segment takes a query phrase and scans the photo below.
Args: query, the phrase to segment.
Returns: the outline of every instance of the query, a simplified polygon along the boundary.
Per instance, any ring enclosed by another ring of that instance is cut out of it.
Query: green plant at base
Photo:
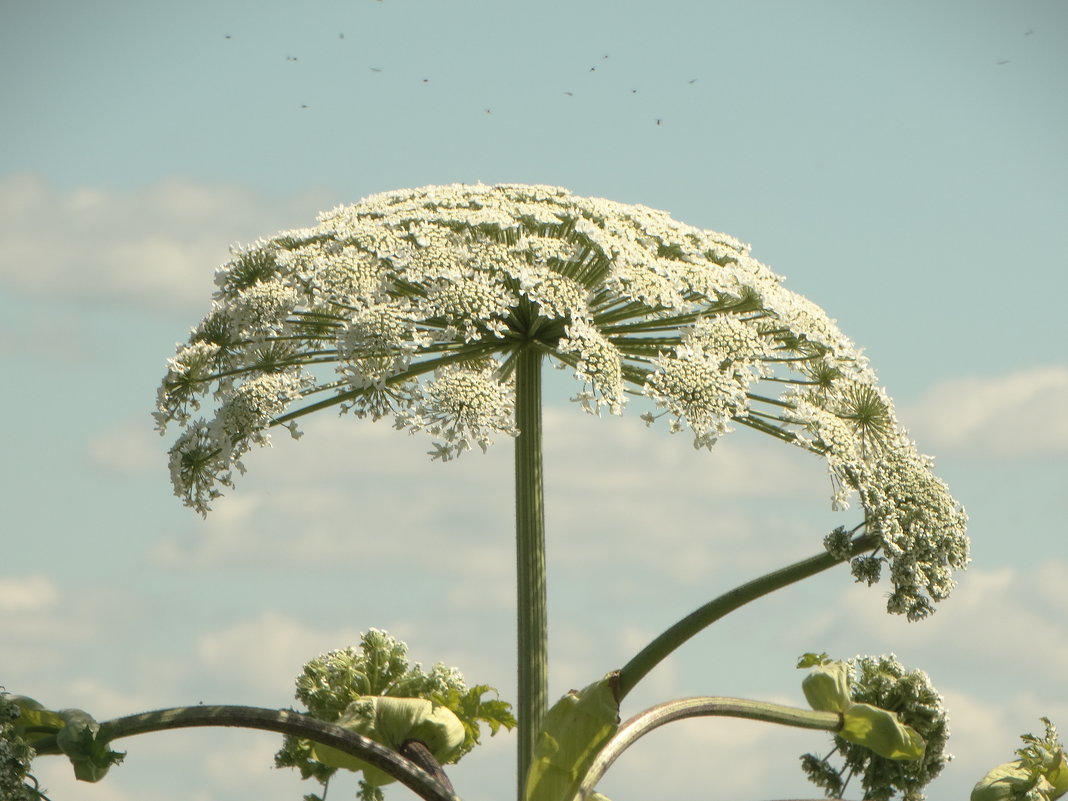
[[[1021,735],[1025,745],[1017,750],[1018,759],[998,766],[977,783],[970,796],[970,801],[1053,801],[1068,793],[1068,756],[1058,737],[1056,729],[1049,719],[1042,718],[1045,728],[1045,736],[1041,739],[1031,734]]]
[[[428,746],[440,763],[456,763],[480,742],[480,724],[486,724],[495,735],[502,726],[510,730],[516,725],[508,703],[495,699],[483,700],[484,694],[497,692],[486,684],[468,688],[460,672],[439,662],[428,671],[409,663],[406,645],[381,630],[372,629],[362,636],[360,645],[327,653],[308,662],[296,680],[296,696],[316,719],[338,724],[397,750],[406,739],[418,739]],[[326,787],[338,767],[363,771],[361,798],[371,799],[381,798],[379,787],[394,777],[380,770],[370,770],[361,760],[289,735],[276,757],[276,766],[298,768],[303,778],[314,778]],[[426,737],[436,738],[440,735],[413,730],[422,723],[424,729],[444,728],[448,736],[441,742],[427,742]],[[380,718],[378,712],[396,701],[404,702],[389,708],[393,717]],[[453,720],[457,729],[452,733]]]
[[[619,702],[618,673],[611,673],[581,690],[568,692],[546,714],[543,727],[536,742],[529,772],[524,783],[524,801],[568,801],[574,796],[595,758],[619,727]]]

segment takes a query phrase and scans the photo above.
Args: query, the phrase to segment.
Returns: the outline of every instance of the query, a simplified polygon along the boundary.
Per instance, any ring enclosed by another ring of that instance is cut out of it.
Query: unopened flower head
[[[1058,736],[1056,728],[1048,718],[1042,717],[1042,721],[1045,725],[1045,735],[1043,739],[1031,734],[1021,735],[1025,745],[1017,751],[1018,759],[998,766],[989,772],[975,785],[969,801],[1053,801],[1068,794],[1068,755]]]
[[[807,754],[802,757],[802,767],[809,779],[826,791],[829,796],[842,797],[851,778],[858,778],[864,791],[863,801],[888,801],[899,794],[904,801],[923,801],[925,788],[942,770],[951,757],[945,750],[949,734],[947,718],[942,699],[923,670],[908,671],[893,655],[874,657],[857,657],[844,663],[848,675],[845,680],[855,706],[894,713],[900,721],[919,735],[925,745],[922,757],[902,759],[880,757],[869,747],[839,736],[835,738],[835,748],[829,756]],[[836,755],[845,763],[839,767],[832,764],[831,758]]]
[[[452,692],[466,692],[466,686],[460,670],[437,663],[427,672],[418,664],[409,664],[406,644],[383,631],[373,628],[361,637],[360,645],[332,651],[309,661],[296,681],[296,696],[317,719],[335,721],[351,702],[365,696],[382,696],[431,698],[448,696]]]
[[[340,725],[396,749],[401,743],[387,741],[384,731],[375,732],[375,726],[391,718],[390,733],[398,737],[398,722],[410,726],[424,722],[431,728],[418,737],[443,762],[455,763],[479,744],[483,723],[495,734],[502,726],[510,730],[516,723],[509,704],[496,698],[496,689],[484,684],[468,687],[460,670],[437,663],[429,671],[409,662],[406,644],[379,629],[371,629],[361,637],[360,645],[324,653],[306,663],[296,682],[296,696],[314,718]],[[303,778],[314,778],[325,785],[338,766],[364,773],[358,798],[379,799],[383,796],[377,786],[388,780],[388,776],[353,758],[287,735],[281,750],[275,755],[275,766],[298,768]],[[448,738],[440,750],[427,738],[433,730]]]
[[[186,427],[170,453],[175,493],[204,514],[252,444],[268,444],[267,428],[282,423],[295,435],[297,417],[330,406],[375,419],[390,416],[397,427],[435,436],[434,456],[446,460],[515,432],[513,377],[517,352],[532,347],[573,372],[581,385],[575,397],[587,411],[621,413],[629,398],[645,399],[647,423],[666,416],[670,431],[689,430],[696,446],[706,447],[740,424],[825,456],[841,507],[857,492],[866,511],[868,529],[883,536],[881,549],[858,569],[868,581],[887,560],[895,586],[890,608],[918,619],[953,586],[950,573],[968,562],[963,513],[904,434],[863,356],[818,306],[782,287],[780,278],[750,256],[748,248],[729,236],[687,226],[649,208],[575,196],[560,188],[519,185],[452,185],[385,193],[323,214],[312,228],[288,231],[238,250],[219,272],[213,308],[172,360],[159,392],[157,421],[161,430],[173,422]],[[211,399],[215,416],[200,416]]]

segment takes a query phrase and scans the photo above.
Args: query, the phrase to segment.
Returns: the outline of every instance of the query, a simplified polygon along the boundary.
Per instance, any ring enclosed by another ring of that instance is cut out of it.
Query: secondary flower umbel
[[[844,662],[830,662],[825,655],[805,654],[798,667],[812,667],[816,672],[815,681],[806,686],[806,696],[815,708],[843,712],[843,729],[835,738],[835,748],[824,757],[806,753],[801,759],[802,767],[810,780],[825,790],[829,797],[841,798],[850,780],[857,776],[864,790],[863,801],[888,801],[900,792],[904,801],[924,801],[924,788],[939,774],[951,757],[944,751],[949,735],[947,718],[941,697],[933,687],[927,674],[920,670],[908,671],[894,656],[858,657]],[[844,764],[839,768],[831,764],[832,757],[841,759]],[[822,674],[837,685],[833,690]]]
[[[283,424],[296,436],[295,418],[330,405],[375,419],[392,414],[397,428],[426,431],[437,439],[435,458],[450,459],[476,444],[484,450],[496,434],[515,435],[512,376],[517,352],[532,347],[573,370],[583,386],[576,399],[589,411],[621,412],[629,396],[646,397],[660,412],[642,415],[650,423],[666,415],[672,430],[690,429],[696,446],[710,446],[735,424],[746,425],[825,456],[842,506],[854,490],[865,507],[867,528],[883,537],[879,552],[854,563],[857,579],[875,581],[881,563],[888,560],[895,589],[888,608],[920,619],[953,587],[951,572],[967,564],[966,517],[896,422],[892,405],[859,352],[816,305],[782,287],[781,280],[730,236],[693,228],[646,207],[573,196],[561,188],[519,185],[455,185],[385,193],[325,213],[314,227],[284,233],[242,249],[218,272],[214,307],[172,359],[160,390],[157,417],[161,430],[174,421],[186,428],[170,451],[175,493],[204,514],[253,444],[267,444],[269,426]],[[217,404],[213,416],[200,418],[201,400],[211,394]]]

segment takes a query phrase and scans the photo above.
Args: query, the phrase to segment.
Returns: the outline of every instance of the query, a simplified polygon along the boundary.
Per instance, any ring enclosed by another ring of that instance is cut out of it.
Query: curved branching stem
[[[501,349],[500,343],[491,343],[487,345],[473,345],[457,352],[422,361],[412,365],[407,369],[392,375],[384,382],[387,386],[402,383],[410,379],[433,371],[439,368],[454,363],[474,360]],[[369,392],[368,388],[341,390],[334,396],[277,416],[271,421],[270,426],[277,426],[326,408],[342,404]]]
[[[660,662],[684,643],[712,623],[751,601],[828,569],[859,554],[877,547],[881,541],[880,536],[868,533],[854,538],[849,556],[838,558],[826,552],[795,563],[741,585],[716,598],[677,622],[658,636],[628,662],[620,671],[620,700],[624,697]]]
[[[198,705],[157,710],[101,722],[98,739],[107,742],[126,737],[171,729],[194,727],[235,727],[274,731],[326,745],[358,758],[386,772],[426,801],[460,801],[458,796],[420,767],[391,749],[339,726],[293,711],[233,705]],[[62,754],[54,741],[41,741],[34,746],[39,754]]]
[[[842,725],[842,716],[835,712],[805,710],[772,703],[725,697],[698,697],[672,701],[647,709],[622,724],[593,760],[572,801],[585,801],[608,769],[622,753],[639,739],[658,727],[677,720],[703,716],[726,716],[765,721],[788,726],[832,732],[838,731]]]

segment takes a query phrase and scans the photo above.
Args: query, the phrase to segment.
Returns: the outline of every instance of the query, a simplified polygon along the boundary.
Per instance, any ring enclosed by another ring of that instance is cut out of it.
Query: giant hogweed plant
[[[183,502],[203,515],[243,470],[242,457],[280,425],[298,437],[301,417],[328,408],[432,436],[432,457],[447,461],[502,437],[515,440],[518,698],[515,718],[489,685],[467,686],[456,669],[409,666],[404,644],[373,628],[358,645],[315,657],[296,681],[304,712],[223,706],[161,710],[98,723],[81,709],[52,711],[22,696],[2,696],[0,775],[5,798],[44,798],[28,770],[34,754],[67,754],[78,778],[96,781],[123,756],[109,747],[118,738],[179,726],[234,725],[280,731],[286,736],[276,761],[326,785],[339,769],[360,773],[362,799],[382,799],[382,786],[397,779],[425,799],[459,799],[444,768],[478,744],[482,728],[517,727],[519,801],[575,801],[597,797],[596,782],[630,744],[656,727],[689,716],[728,715],[831,732],[831,750],[802,757],[802,770],[830,797],[840,797],[855,778],[865,799],[918,798],[948,760],[946,714],[926,675],[885,656],[836,661],[818,653],[800,658],[809,709],[717,696],[669,701],[619,722],[622,701],[659,662],[707,626],[745,603],[846,562],[857,582],[889,581],[887,611],[920,621],[948,596],[969,557],[964,513],[896,420],[893,405],[860,352],[819,307],[792,292],[734,238],[685,225],[654,209],[576,196],[554,186],[454,185],[384,193],[324,214],[313,227],[288,231],[239,249],[218,272],[213,306],[168,364],[155,414],[159,430],[180,427],[169,457],[172,485]],[[619,669],[549,706],[542,459],[542,372],[549,364],[573,371],[580,386],[574,398],[586,412],[621,414],[632,401],[648,424],[690,434],[695,448],[710,448],[735,426],[746,426],[824,458],[831,477],[835,509],[859,499],[859,522],[830,532],[814,555],[723,593],[665,630]],[[1068,780],[1060,744],[1047,737],[1047,751],[1021,759],[987,782],[986,798],[1055,798]],[[1003,786],[1017,795],[989,795]]]

